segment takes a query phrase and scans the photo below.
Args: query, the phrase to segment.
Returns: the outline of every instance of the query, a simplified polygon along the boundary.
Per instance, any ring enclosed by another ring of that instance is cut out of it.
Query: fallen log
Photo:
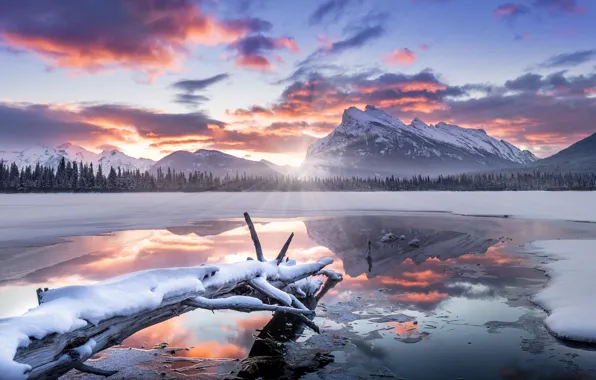
[[[319,289],[322,283],[308,277],[320,274],[328,277],[341,278],[340,274],[322,269],[334,261],[329,257],[314,263],[299,264],[283,259],[293,236],[289,238],[277,257],[270,261],[265,258],[255,229],[249,215],[244,213],[255,248],[257,259],[231,264],[202,265],[197,267],[160,269],[138,272],[86,286],[72,286],[38,292],[39,306],[18,317],[0,319],[0,379],[54,379],[74,368],[87,372],[99,372],[83,363],[95,353],[121,343],[125,339],[140,330],[198,308],[214,310],[225,309],[245,311],[267,310],[295,315],[313,330],[318,331],[318,327],[306,316],[315,313],[303,306],[294,295],[311,294]]]

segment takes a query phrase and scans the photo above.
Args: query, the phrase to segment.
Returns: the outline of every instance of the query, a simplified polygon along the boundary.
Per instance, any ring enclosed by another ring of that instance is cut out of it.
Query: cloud
[[[327,16],[331,15],[336,22],[342,14],[349,2],[349,0],[327,0],[320,4],[311,15],[309,18],[309,23],[312,27],[312,25],[320,24]]]
[[[546,76],[534,73],[529,73],[499,85],[491,85],[471,83],[459,86],[449,86],[431,71],[423,71],[416,74],[386,73],[380,75],[371,73],[325,75],[315,72],[289,84],[281,93],[279,101],[269,106],[258,105],[251,108],[228,111],[229,116],[262,120],[291,122],[298,126],[303,122],[313,126],[320,122],[324,126],[314,135],[323,135],[341,120],[342,111],[351,106],[362,108],[368,104],[376,105],[407,122],[415,117],[420,117],[428,123],[443,121],[468,127],[485,129],[491,135],[520,145],[540,147],[543,154],[552,153],[593,132],[593,122],[596,118],[596,99],[592,94],[596,93],[596,74],[572,76],[563,71]]]
[[[506,19],[510,21],[514,21],[518,17],[530,13],[530,8],[522,4],[506,3],[497,7],[494,12],[495,17],[499,19]]]
[[[551,57],[539,65],[539,67],[546,68],[553,68],[572,67],[577,66],[590,61],[596,58],[596,49],[590,49],[592,50],[575,51],[577,52],[559,54]]]
[[[545,76],[533,73],[529,73],[512,80],[506,81],[505,86],[508,90],[523,92],[531,92],[558,97],[565,96],[583,96],[593,88],[596,87],[596,74],[588,75],[568,76],[565,71],[561,71]]]
[[[377,26],[368,27],[362,30],[348,38],[332,43],[331,48],[326,51],[333,53],[340,53],[350,49],[361,47],[370,41],[374,40],[379,38],[385,34],[385,29],[380,25],[375,25]]]
[[[389,64],[397,64],[410,65],[414,64],[416,60],[416,56],[414,52],[407,48],[395,50],[391,53],[385,56],[385,61]]]
[[[101,104],[83,107],[78,113],[89,122],[100,125],[104,124],[122,128],[133,128],[143,138],[155,138],[181,136],[203,134],[209,131],[211,126],[222,128],[226,123],[210,118],[201,112],[194,112],[181,114],[173,113],[164,113],[149,109],[112,104]]]
[[[517,91],[538,91],[543,85],[542,80],[543,76],[538,74],[529,73],[512,80],[510,80],[505,83],[505,87],[510,90]]]
[[[174,103],[176,103],[185,105],[194,110],[200,104],[209,100],[208,96],[200,95],[196,95],[188,93],[181,93],[175,95]]]
[[[258,117],[276,121],[306,121],[310,123],[322,123],[335,124],[339,122],[343,110],[351,106],[358,106],[363,107],[367,104],[371,104],[401,112],[409,112],[428,113],[443,107],[443,99],[448,96],[459,96],[463,94],[463,89],[448,86],[440,81],[432,72],[426,71],[411,75],[387,73],[382,75],[374,75],[370,73],[357,73],[350,75],[343,74],[335,75],[325,75],[318,73],[312,73],[307,79],[293,82],[286,87],[280,97],[280,101],[268,107],[260,106],[252,107],[258,111]],[[228,112],[228,114],[240,117],[250,117],[250,113],[243,109]]]
[[[112,68],[121,68],[141,71],[153,76],[178,67],[192,45],[214,45],[231,42],[249,33],[270,30],[271,24],[266,21],[253,18],[222,20],[204,12],[192,0],[183,0],[160,2],[149,0],[127,0],[111,2],[99,2],[87,0],[68,2],[57,0],[33,0],[25,2],[0,2],[0,37],[7,46],[32,53],[42,58],[53,66],[79,71],[90,72]]]
[[[535,7],[549,11],[552,14],[578,14],[587,12],[587,8],[579,5],[577,0],[535,0],[533,4]]]
[[[208,78],[202,79],[185,79],[174,83],[170,86],[176,89],[190,93],[203,90],[212,85],[229,78],[230,75],[226,73],[222,73]]]
[[[286,122],[274,122],[264,127],[249,126],[239,129],[228,129],[225,122],[212,119],[202,112],[180,113],[167,113],[149,109],[116,104],[77,104],[66,107],[57,105],[0,103],[0,125],[11,126],[2,132],[1,149],[19,149],[41,144],[53,146],[69,141],[92,148],[100,148],[132,145],[143,143],[158,151],[169,152],[185,148],[207,147],[213,149],[241,150],[249,152],[284,153],[303,153],[316,138],[311,135],[327,133],[334,127],[323,123],[318,124]]]
[[[226,114],[234,116],[244,117],[263,116],[268,116],[272,114],[272,112],[266,108],[261,106],[256,106],[256,105],[246,109],[226,110]]]
[[[265,55],[270,55],[277,59],[278,56],[272,53],[277,50],[286,49],[294,53],[299,53],[300,50],[296,42],[293,38],[287,37],[274,38],[265,36],[261,34],[256,34],[245,37],[238,40],[229,45],[228,49],[236,51],[236,66],[260,70],[269,70],[274,67]]]
[[[197,94],[195,92],[203,91],[215,84],[229,78],[230,75],[226,73],[222,73],[205,79],[186,79],[173,83],[170,87],[184,92],[175,95],[175,102],[181,104],[185,105],[192,109],[196,108],[199,104],[209,100],[208,96]]]
[[[520,41],[529,40],[531,39],[531,35],[527,33],[519,33],[514,36],[514,40],[516,41]]]
[[[82,141],[94,139],[100,144],[109,141],[120,140],[124,138],[118,130],[89,123],[82,118],[68,110],[56,105],[21,103],[6,103],[0,102],[0,122],[2,133],[0,144],[1,148],[23,148],[32,146],[39,143],[44,143],[50,145],[56,145],[68,141]]]

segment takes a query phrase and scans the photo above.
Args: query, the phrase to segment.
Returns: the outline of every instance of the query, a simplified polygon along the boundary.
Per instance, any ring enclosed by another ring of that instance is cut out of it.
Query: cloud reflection
[[[468,235],[453,231],[436,233],[431,230],[416,229],[414,221],[402,218],[378,218],[349,217],[300,221],[296,220],[257,220],[255,224],[263,245],[265,256],[274,257],[291,232],[296,233],[287,256],[301,262],[311,262],[333,255],[336,259],[331,269],[347,274],[342,282],[325,296],[325,302],[330,303],[350,299],[356,295],[376,294],[381,289],[391,304],[430,311],[450,297],[461,297],[473,299],[494,297],[505,292],[506,287],[518,285],[533,272],[520,266],[525,260],[522,256],[503,252],[501,246],[484,247],[480,253],[469,253],[468,248],[462,249],[450,248],[449,244],[456,244],[460,236],[469,239]],[[76,238],[71,242],[53,246],[45,255],[62,250],[65,244],[78,245],[86,254],[35,271],[17,279],[0,282],[0,293],[17,288],[30,289],[37,286],[52,288],[77,283],[91,283],[134,271],[168,267],[194,266],[209,262],[238,262],[254,256],[254,248],[242,220],[205,222],[194,226],[174,227],[165,230],[117,232],[109,236]],[[178,354],[196,357],[245,357],[254,340],[251,333],[267,324],[271,314],[209,313],[198,310],[145,329],[127,339],[126,344],[137,347],[143,345],[147,348],[164,341],[173,346],[190,348]],[[406,236],[416,235],[433,242],[441,249],[433,250],[432,245],[426,245],[419,251],[397,245],[381,246],[377,239],[387,231],[398,232],[404,223],[408,225]],[[372,267],[368,268],[364,248],[369,240],[373,240]],[[407,334],[408,326],[396,325],[399,335]],[[464,276],[479,270],[492,276]],[[3,303],[0,296],[1,306],[10,312],[11,305]],[[85,239],[93,239],[92,245]]]

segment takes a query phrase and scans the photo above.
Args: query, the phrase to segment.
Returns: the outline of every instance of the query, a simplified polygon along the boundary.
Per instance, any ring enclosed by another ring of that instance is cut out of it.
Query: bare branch
[[[266,261],[264,256],[263,254],[262,247],[257,234],[253,223],[248,213],[246,212],[245,211],[244,216],[245,220],[248,226],[250,232],[251,238],[253,241],[255,248],[257,259],[262,262]]]
[[[314,316],[314,311],[308,310],[294,295],[282,290],[287,288],[300,295],[310,296],[313,290],[296,291],[301,285],[296,283],[318,274],[341,279],[341,274],[322,270],[334,261],[330,258],[324,258],[316,262],[290,266],[280,265],[276,266],[274,261],[265,261],[260,243],[249,215],[244,215],[249,226],[259,261],[180,268],[154,270],[168,281],[173,281],[170,285],[175,286],[181,277],[197,282],[197,286],[182,293],[173,292],[171,296],[164,294],[161,304],[148,308],[143,306],[142,299],[137,302],[138,311],[131,313],[125,310],[131,306],[107,306],[106,310],[111,316],[89,322],[85,325],[66,332],[58,332],[55,320],[46,320],[48,312],[60,309],[55,314],[76,315],[81,319],[85,319],[75,306],[65,314],[59,299],[71,296],[62,289],[41,289],[37,291],[44,308],[41,312],[35,308],[27,312],[25,316],[0,320],[3,329],[12,329],[19,334],[8,334],[14,341],[2,341],[3,347],[14,347],[14,354],[11,359],[11,349],[0,351],[0,362],[5,363],[32,379],[57,378],[73,368],[92,373],[100,374],[97,369],[82,364],[92,355],[117,344],[138,331],[198,308],[213,309],[233,309],[247,312],[261,310],[292,314],[314,331],[319,332],[319,328],[307,316]],[[37,337],[26,345],[21,345],[15,340],[22,335],[33,336],[40,325],[47,330],[46,335]],[[133,274],[120,281],[142,283],[151,277],[145,271]],[[293,233],[277,256],[282,262],[293,236]],[[119,281],[87,286],[110,286],[120,289],[126,289]],[[145,286],[153,292],[153,285],[149,282]]]
[[[264,278],[260,277],[249,281],[249,285],[253,287],[260,292],[265,295],[276,300],[283,305],[288,306],[292,304],[292,296],[274,287],[270,284]],[[320,329],[314,322],[303,315],[299,314],[298,317],[303,323],[314,331],[320,334]],[[295,300],[303,306],[305,306],[300,303],[297,299]]]
[[[108,371],[92,367],[87,365],[83,363],[79,363],[74,366],[74,368],[81,372],[86,373],[97,375],[101,376],[108,377],[117,373],[119,371]]]
[[[284,245],[279,253],[276,258],[276,261],[277,265],[280,265],[283,260],[283,259],[286,254],[290,244],[294,236],[294,233],[291,233],[291,234]]]
[[[198,308],[210,310],[220,310],[224,309],[229,310],[235,310],[244,312],[259,311],[277,311],[300,315],[313,315],[314,311],[308,309],[304,309],[291,307],[265,304],[260,300],[256,298],[247,296],[230,296],[230,297],[218,299],[211,299],[200,297],[184,301],[184,304]]]

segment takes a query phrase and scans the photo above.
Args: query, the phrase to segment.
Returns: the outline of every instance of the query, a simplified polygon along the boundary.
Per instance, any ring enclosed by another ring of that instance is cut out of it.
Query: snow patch
[[[596,288],[596,277],[593,272],[596,265],[596,240],[552,240],[535,242],[531,245],[539,250],[538,252],[556,260],[542,266],[550,276],[550,280],[546,288],[534,296],[533,300],[549,312],[549,316],[545,320],[546,326],[556,335],[562,338],[578,341],[596,343],[596,298],[593,293]]]

